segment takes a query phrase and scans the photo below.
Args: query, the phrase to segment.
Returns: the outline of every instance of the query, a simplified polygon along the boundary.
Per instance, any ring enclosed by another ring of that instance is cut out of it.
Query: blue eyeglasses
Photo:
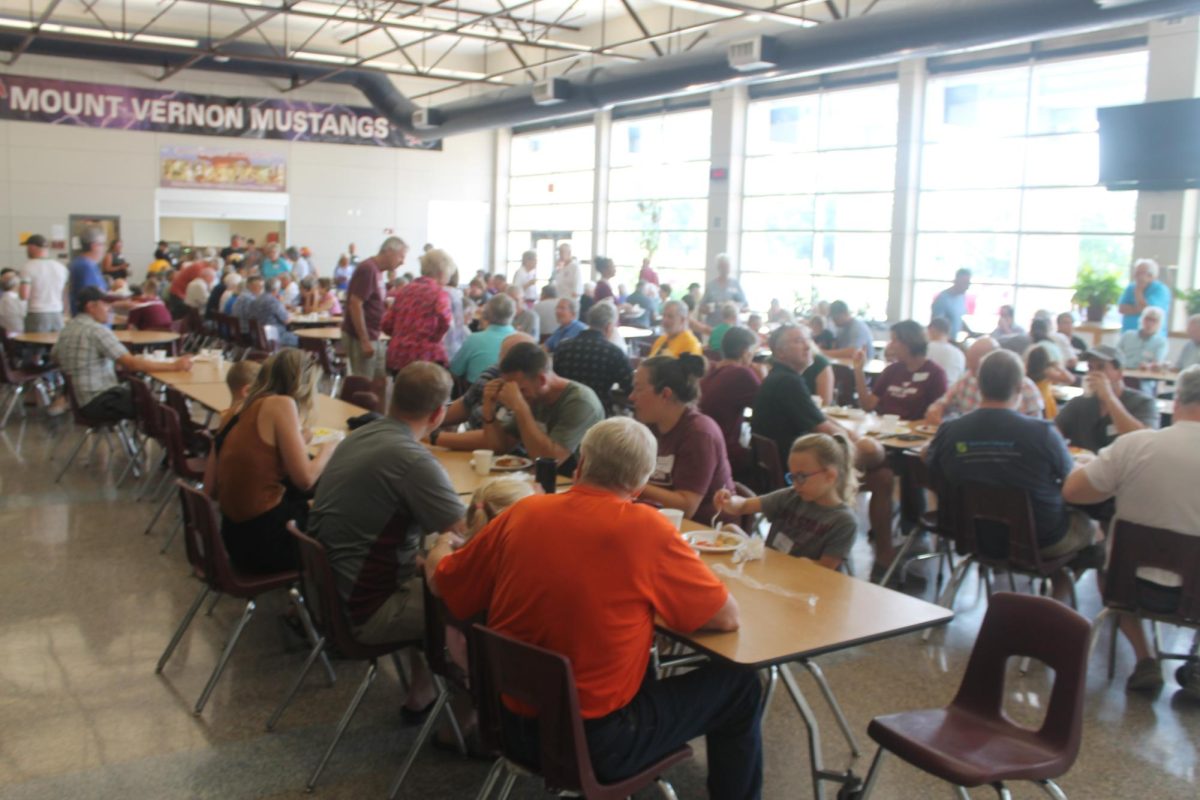
[[[824,470],[818,470],[810,473],[796,472],[791,472],[787,473],[788,480],[791,485],[796,486],[802,485],[809,477],[820,474]]]

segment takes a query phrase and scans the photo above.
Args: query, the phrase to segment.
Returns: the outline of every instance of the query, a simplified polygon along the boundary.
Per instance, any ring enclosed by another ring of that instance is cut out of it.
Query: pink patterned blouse
[[[387,351],[387,368],[395,372],[414,361],[430,361],[444,366],[449,363],[443,341],[452,321],[449,293],[431,277],[421,276],[394,293],[394,300],[383,316],[382,329],[391,335]]]

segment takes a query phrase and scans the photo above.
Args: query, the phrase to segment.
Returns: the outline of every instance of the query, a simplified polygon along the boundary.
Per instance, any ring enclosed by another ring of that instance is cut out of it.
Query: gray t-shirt
[[[838,350],[848,348],[862,349],[866,347],[866,357],[870,359],[874,358],[874,350],[873,337],[869,326],[862,320],[858,318],[852,318],[844,325],[839,327],[836,335],[833,349]]]
[[[762,512],[771,523],[767,544],[774,549],[791,555],[816,560],[825,555],[845,559],[853,546],[857,530],[857,521],[853,512],[845,505],[827,507],[805,501],[790,486],[761,496]]]
[[[320,478],[309,522],[310,533],[326,547],[338,586],[353,624],[363,625],[400,586],[415,574],[415,558],[420,548],[422,532],[441,532],[463,517],[465,508],[444,470],[429,450],[418,442],[406,424],[385,416],[353,432],[338,447]]]
[[[550,438],[572,454],[559,468],[560,473],[569,474],[573,471],[580,442],[588,429],[605,418],[603,407],[592,389],[576,381],[568,381],[568,385],[553,404],[538,403],[532,406],[534,419]],[[519,438],[520,434],[515,416],[505,426],[508,433]]]
[[[1113,442],[1118,436],[1111,417],[1101,414],[1099,399],[1094,396],[1081,396],[1071,400],[1061,409],[1055,421],[1063,435],[1071,444],[1096,452]],[[1120,402],[1128,412],[1148,428],[1155,429],[1159,428],[1160,416],[1154,398],[1133,389],[1125,388],[1120,397]]]

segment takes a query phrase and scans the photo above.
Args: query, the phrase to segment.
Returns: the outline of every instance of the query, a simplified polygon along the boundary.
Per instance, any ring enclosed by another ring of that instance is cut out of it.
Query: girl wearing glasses
[[[736,496],[727,490],[719,490],[714,497],[714,505],[729,516],[762,512],[771,523],[767,544],[777,550],[793,556],[809,558],[830,569],[838,569],[853,545],[858,526],[852,507],[859,483],[853,465],[854,447],[845,436],[817,433],[799,437],[793,444],[788,455],[788,468],[792,485],[759,497],[745,498]]]

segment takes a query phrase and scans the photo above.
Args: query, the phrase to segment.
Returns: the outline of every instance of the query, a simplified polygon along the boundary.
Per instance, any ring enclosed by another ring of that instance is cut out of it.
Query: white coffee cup
[[[818,408],[822,408],[824,403],[823,396],[816,394],[814,394],[811,396],[815,406]]]
[[[490,474],[494,453],[494,451],[485,449],[472,451],[475,472],[479,475],[484,476]]]
[[[660,508],[659,510],[661,514],[671,521],[671,522],[677,530],[680,530],[684,514],[682,510],[678,509],[664,508]]]
[[[898,432],[900,427],[900,416],[893,414],[887,414],[881,416],[881,432],[885,434],[894,434]]]
[[[861,420],[865,418],[866,412],[860,408],[852,408],[847,410],[847,415],[850,419]]]
[[[154,359],[161,360],[165,360],[167,357],[167,351],[162,349],[158,350],[154,350],[151,354]]]

